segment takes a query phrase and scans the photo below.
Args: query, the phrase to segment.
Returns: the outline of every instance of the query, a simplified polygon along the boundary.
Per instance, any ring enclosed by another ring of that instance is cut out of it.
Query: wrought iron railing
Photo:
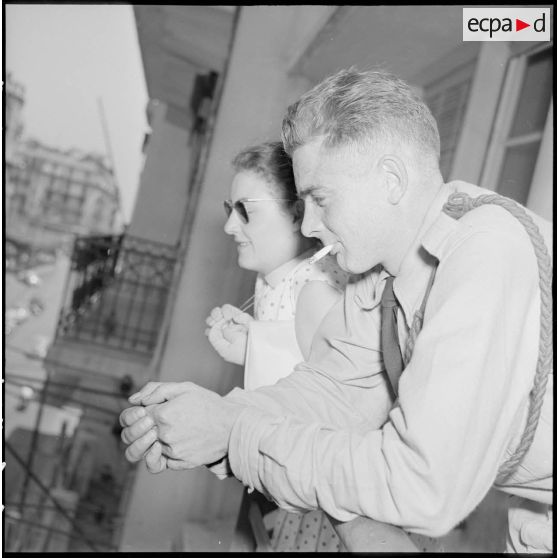
[[[61,310],[56,337],[73,339],[120,349],[151,353],[156,345],[176,262],[176,248],[126,235],[78,237],[75,241],[64,304]]]

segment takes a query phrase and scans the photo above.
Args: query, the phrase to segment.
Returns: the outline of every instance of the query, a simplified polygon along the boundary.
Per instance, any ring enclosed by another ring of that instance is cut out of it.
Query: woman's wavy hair
[[[268,141],[244,149],[235,156],[232,162],[233,167],[236,172],[243,171],[252,171],[264,177],[273,188],[277,196],[286,198],[290,201],[285,202],[285,207],[292,216],[295,222],[302,220],[304,211],[304,202],[298,199],[295,183],[291,158],[286,152],[281,141]]]

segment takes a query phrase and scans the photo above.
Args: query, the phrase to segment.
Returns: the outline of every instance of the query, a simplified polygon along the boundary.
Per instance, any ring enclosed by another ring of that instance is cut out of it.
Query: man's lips
[[[341,248],[340,244],[338,242],[334,242],[336,243],[333,243],[333,247],[331,250],[330,255],[334,256],[338,254]]]

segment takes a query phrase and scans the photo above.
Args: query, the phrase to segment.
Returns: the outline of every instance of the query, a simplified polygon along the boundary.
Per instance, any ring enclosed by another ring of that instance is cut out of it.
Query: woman
[[[215,349],[225,360],[245,366],[245,389],[253,389],[274,383],[292,372],[294,365],[308,357],[314,333],[329,310],[340,297],[349,277],[338,267],[334,258],[327,256],[314,262],[310,259],[320,247],[314,239],[305,238],[300,231],[303,214],[303,203],[297,197],[291,162],[280,142],[269,142],[243,150],[233,161],[235,175],[231,186],[230,199],[224,203],[228,218],[224,229],[237,243],[239,267],[257,272],[254,296],[254,317],[231,305],[214,308],[207,319],[206,334]],[[339,540],[324,513],[319,511],[296,514],[275,510],[271,543],[273,550],[339,550]],[[211,469],[219,476],[224,476],[223,470]],[[261,500],[263,496],[244,496]]]

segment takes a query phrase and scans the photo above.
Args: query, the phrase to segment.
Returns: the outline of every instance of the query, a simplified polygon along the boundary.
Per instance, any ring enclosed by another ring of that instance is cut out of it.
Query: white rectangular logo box
[[[550,8],[491,8],[473,7],[471,8],[463,8],[463,41],[550,41],[550,29],[552,24],[550,16]]]

